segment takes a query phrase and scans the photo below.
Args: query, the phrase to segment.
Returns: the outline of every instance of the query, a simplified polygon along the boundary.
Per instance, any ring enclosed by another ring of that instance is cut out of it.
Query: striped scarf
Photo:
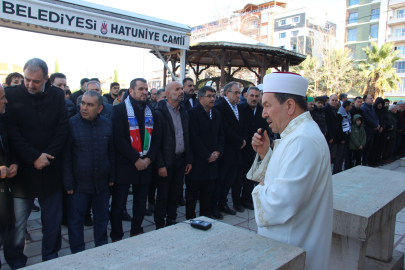
[[[125,103],[128,117],[130,137],[131,139],[131,145],[134,149],[138,151],[141,157],[147,154],[150,148],[150,144],[152,135],[154,122],[152,113],[149,107],[145,105],[145,114],[144,119],[145,125],[144,138],[143,147],[141,144],[141,139],[139,127],[138,122],[135,116],[133,107],[132,107],[129,96],[125,99]]]

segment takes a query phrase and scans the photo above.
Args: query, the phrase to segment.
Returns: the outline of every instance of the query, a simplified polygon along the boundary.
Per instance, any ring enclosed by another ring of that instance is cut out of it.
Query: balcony
[[[388,25],[392,25],[405,24],[405,14],[401,14],[399,15],[397,14],[397,10],[394,10],[393,13],[393,15],[389,14],[389,18],[387,22]]]
[[[387,40],[385,41],[390,42],[401,42],[405,41],[405,33],[399,33],[397,34],[395,33],[391,35],[387,38]]]
[[[396,9],[401,7],[405,7],[405,0],[390,0],[389,3],[389,7],[393,9]]]

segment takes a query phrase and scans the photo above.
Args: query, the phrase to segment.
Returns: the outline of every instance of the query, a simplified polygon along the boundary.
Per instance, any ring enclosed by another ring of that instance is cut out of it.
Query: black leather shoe
[[[40,211],[40,207],[36,206],[33,202],[32,209],[31,211],[34,212],[39,212]]]
[[[186,204],[186,203],[183,197],[182,196],[178,203],[178,206],[185,206]]]
[[[236,215],[236,212],[234,210],[230,209],[228,205],[224,205],[226,206],[218,207],[218,210],[221,212],[223,212],[230,215]]]
[[[145,215],[148,216],[152,216],[153,212],[152,212],[148,209],[146,209]]]
[[[132,221],[132,217],[130,216],[126,210],[126,208],[123,213],[123,217],[122,220],[125,221]]]
[[[84,226],[88,227],[92,227],[93,226],[93,222],[91,216],[91,215],[86,214],[85,217]]]
[[[220,220],[224,219],[223,218],[223,215],[220,213],[218,212],[220,211],[212,211],[212,214],[211,214],[213,218]]]
[[[242,204],[245,208],[250,210],[254,210],[254,205],[252,203],[248,202],[242,202]]]
[[[233,208],[238,212],[244,212],[245,209],[244,208],[242,205],[243,204],[237,203],[239,204],[233,204]]]
[[[166,223],[165,227],[171,226],[172,225],[176,225],[178,222],[174,220],[167,220]]]

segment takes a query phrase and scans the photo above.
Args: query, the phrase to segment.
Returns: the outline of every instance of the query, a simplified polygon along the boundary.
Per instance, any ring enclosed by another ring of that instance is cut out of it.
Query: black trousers
[[[237,164],[236,166],[226,167],[220,167],[219,170],[219,178],[215,182],[212,196],[211,201],[211,210],[213,211],[217,211],[218,207],[222,207],[226,205],[227,205],[227,196],[231,187],[232,187],[235,182],[237,177],[238,168]]]
[[[126,209],[127,198],[129,190],[130,184],[119,184],[115,183],[113,187],[111,207],[111,231],[110,236],[113,241],[120,240],[122,239],[124,234],[123,230],[122,223],[123,210]],[[149,185],[150,184],[132,184],[133,194],[133,215],[131,223],[131,234],[138,234],[143,232],[142,223],[145,215],[146,209],[146,203]]]
[[[372,143],[372,148],[369,159],[370,162],[380,162],[381,160],[382,151],[383,141],[384,136],[383,133],[379,133],[378,131],[374,134],[373,145]]]
[[[149,205],[154,205],[156,201],[155,198],[157,186],[157,181],[159,176],[158,173],[158,168],[156,168],[152,163],[152,172],[151,181],[149,185],[148,196],[148,201]]]
[[[350,168],[361,165],[361,160],[363,152],[363,150],[350,150],[351,156]]]
[[[175,159],[173,167],[167,169],[167,177],[163,177],[159,176],[157,182],[157,189],[156,202],[154,216],[154,220],[156,225],[156,229],[164,228],[165,224],[165,218],[166,220],[166,225],[171,225],[173,221],[175,221],[177,217],[177,210],[178,202],[180,195],[181,187],[183,184],[183,180],[185,173],[185,169],[186,165],[184,156]]]
[[[186,219],[188,220],[196,218],[196,211],[195,213],[197,201],[198,199],[200,202],[200,212],[199,216],[210,216],[210,204],[213,187],[215,180],[192,180],[186,179]]]
[[[237,179],[232,187],[232,192],[233,204],[249,203],[253,203],[251,194],[255,186],[255,182],[250,180],[246,178],[246,168],[243,166],[238,169]]]
[[[368,165],[370,155],[373,145],[374,134],[372,133],[366,133],[366,145],[364,146],[363,155],[362,165],[366,166],[367,165]]]

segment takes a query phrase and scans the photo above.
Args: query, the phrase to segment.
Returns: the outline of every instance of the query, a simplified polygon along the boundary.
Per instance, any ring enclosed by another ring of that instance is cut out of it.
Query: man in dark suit
[[[156,166],[158,169],[157,192],[154,219],[157,229],[176,224],[177,212],[177,206],[183,182],[184,176],[190,172],[192,168],[192,155],[189,138],[189,121],[187,112],[181,104],[184,96],[183,87],[179,82],[171,82],[166,87],[166,92],[168,99],[160,101],[155,109],[157,121],[162,141],[156,159]]]
[[[214,186],[211,202],[211,208],[212,216],[217,219],[222,219],[223,217],[219,211],[224,212],[227,214],[236,215],[235,211],[229,208],[227,204],[227,196],[231,187],[232,187],[236,180],[238,167],[243,164],[242,153],[242,149],[246,146],[247,134],[247,129],[241,116],[241,112],[237,105],[238,104],[241,92],[237,82],[231,82],[224,86],[225,98],[214,107],[221,112],[225,138],[224,152],[219,159],[219,177]]]
[[[10,148],[20,161],[20,172],[13,181],[12,189],[16,219],[15,228],[9,233],[13,240],[10,244],[13,251],[9,253],[16,267],[22,267],[26,265],[27,258],[24,254],[24,232],[34,199],[38,198],[40,203],[43,229],[42,252],[42,260],[45,261],[57,258],[61,245],[62,199],[62,188],[61,153],[69,135],[69,121],[64,92],[59,88],[52,86],[48,78],[48,66],[42,59],[33,58],[24,65],[24,81],[21,85],[5,88],[8,104],[8,108],[4,116],[4,126],[8,135]]]
[[[69,98],[73,103],[75,106],[77,102],[77,98],[82,95],[86,92],[86,86],[88,81],[89,83],[89,79],[87,78],[82,78],[80,82],[80,90],[77,91],[71,94]]]
[[[337,111],[336,107],[338,103],[338,98],[336,95],[332,95],[331,94],[329,103],[324,107],[325,117],[328,132],[326,136],[330,152],[331,158],[331,162],[333,165],[334,161],[334,157],[336,154],[337,147],[337,143],[339,136],[340,132],[339,131],[339,123],[337,115]]]
[[[7,139],[7,135],[2,125],[0,123],[0,247],[3,243],[3,239],[6,238],[5,243],[10,244],[13,239],[9,239],[9,235],[7,234],[7,230],[14,224],[15,220],[14,210],[13,199],[11,192],[9,191],[11,187],[11,183],[10,178],[14,177],[17,173],[18,167],[16,160],[10,157],[9,149]],[[0,84],[0,114],[4,114],[6,107],[7,101],[3,87]],[[10,245],[5,245],[3,250],[5,258],[11,268],[14,268],[13,262],[8,260],[7,251],[9,246]],[[1,266],[1,260],[0,263]]]
[[[270,131],[269,125],[266,120],[262,117],[263,107],[258,102],[260,98],[260,90],[256,87],[249,87],[247,90],[247,102],[243,104],[239,105],[242,117],[247,127],[247,138],[246,145],[242,150],[243,160],[243,164],[238,171],[238,176],[236,181],[232,188],[233,206],[234,209],[239,212],[243,212],[245,208],[253,210],[253,206],[251,194],[253,190],[255,182],[246,178],[246,174],[250,169],[256,155],[256,153],[253,149],[251,144],[253,135],[256,133],[259,128],[263,131],[267,130],[267,134],[271,134]],[[269,135],[270,139],[273,135]]]
[[[196,106],[198,102],[198,100],[195,93],[195,88],[194,81],[190,78],[185,78],[183,81],[183,89],[185,96],[184,94],[184,99],[182,102],[183,107],[188,111],[190,109]]]
[[[151,106],[146,103],[148,92],[148,85],[145,79],[138,78],[131,81],[128,96],[124,101],[114,107],[111,118],[113,125],[114,146],[116,151],[116,175],[112,193],[111,216],[111,231],[110,236],[113,242],[121,240],[123,236],[122,219],[123,211],[125,208],[130,185],[132,185],[133,193],[133,215],[131,226],[130,237],[135,236],[143,233],[142,222],[145,216],[148,187],[151,177],[152,170],[151,162],[155,159],[160,143],[160,139],[155,114]]]
[[[193,150],[193,169],[186,177],[186,219],[188,220],[196,218],[195,210],[197,201],[199,198],[200,206],[200,216],[204,216],[211,217],[210,206],[211,195],[214,182],[218,177],[218,158],[223,152],[225,137],[222,125],[222,117],[220,112],[213,108],[216,94],[214,89],[209,86],[204,86],[198,92],[199,103],[188,111],[190,123],[190,143]]]

